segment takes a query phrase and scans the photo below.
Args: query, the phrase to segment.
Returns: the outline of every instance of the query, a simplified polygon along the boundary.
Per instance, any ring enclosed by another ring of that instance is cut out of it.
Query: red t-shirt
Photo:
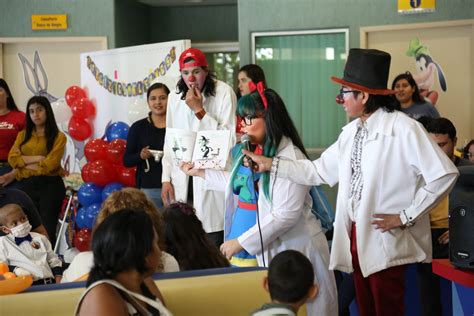
[[[0,160],[6,161],[8,158],[8,154],[16,139],[18,132],[24,129],[26,124],[25,119],[25,113],[20,111],[13,110],[4,115],[0,115]]]

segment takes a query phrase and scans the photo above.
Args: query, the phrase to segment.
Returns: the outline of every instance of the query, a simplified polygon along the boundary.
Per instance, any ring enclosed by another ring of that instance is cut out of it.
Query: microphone
[[[250,135],[246,134],[245,134],[241,136],[241,141],[246,151],[251,151],[250,146],[251,141],[252,137]],[[246,156],[248,160],[247,160],[250,165],[250,169],[253,170],[253,161],[247,156]]]
[[[241,137],[241,141],[245,148],[245,150],[250,151],[250,148],[251,136],[247,134],[243,134]]]

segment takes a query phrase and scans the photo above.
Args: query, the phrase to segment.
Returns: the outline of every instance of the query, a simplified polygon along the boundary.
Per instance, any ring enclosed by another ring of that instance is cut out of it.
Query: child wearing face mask
[[[20,206],[16,204],[8,204],[0,209],[0,229],[8,235],[0,237],[0,261],[8,265],[10,271],[14,273],[18,276],[29,275],[33,276],[33,285],[59,283],[62,276],[62,262],[53,251],[50,241],[43,235],[31,231],[31,226],[27,217]]]

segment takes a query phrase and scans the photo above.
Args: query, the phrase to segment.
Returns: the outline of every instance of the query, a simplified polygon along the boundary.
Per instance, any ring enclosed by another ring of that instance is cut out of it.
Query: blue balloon
[[[87,207],[85,211],[86,217],[86,227],[92,229],[95,223],[96,219],[97,216],[100,210],[100,207],[101,205],[97,203],[98,204],[93,204]]]
[[[109,183],[111,184],[106,185],[102,191],[102,201],[106,200],[109,195],[114,192],[117,191],[121,190],[123,187],[124,186],[120,183],[116,182]]]
[[[78,194],[78,199],[80,204],[84,207],[86,207],[95,203],[101,203],[102,201],[102,188],[92,183],[83,183],[79,189]]]
[[[107,141],[112,141],[116,139],[120,139],[127,140],[128,130],[129,132],[129,126],[127,123],[120,121],[112,123],[107,129],[106,132]]]
[[[75,222],[76,225],[78,229],[86,228],[88,224],[88,221],[86,212],[87,208],[85,207],[83,207],[78,210],[76,215]]]

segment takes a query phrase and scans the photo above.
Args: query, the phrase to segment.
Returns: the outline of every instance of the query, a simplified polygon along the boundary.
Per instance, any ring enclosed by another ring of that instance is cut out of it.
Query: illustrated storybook
[[[210,130],[194,132],[186,130],[174,128],[167,128],[166,135],[168,145],[173,162],[177,165],[182,161],[192,161],[197,169],[214,169],[221,170],[225,169],[226,163],[230,149],[230,145],[231,135],[229,130]]]

